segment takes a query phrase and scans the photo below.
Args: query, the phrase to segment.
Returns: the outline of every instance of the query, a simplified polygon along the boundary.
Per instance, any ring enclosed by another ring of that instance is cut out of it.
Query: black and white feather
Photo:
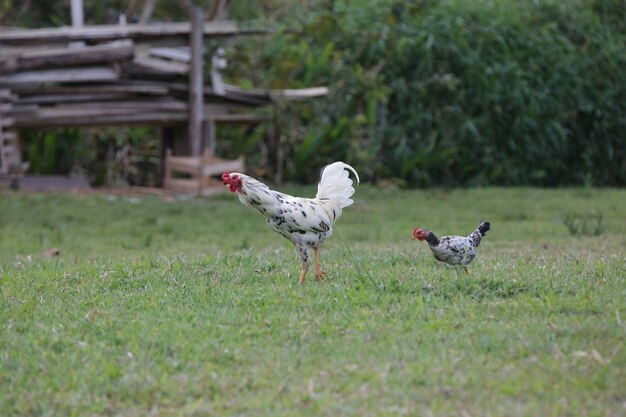
[[[327,166],[323,169],[315,198],[304,198],[291,196],[271,189],[260,181],[240,173],[225,173],[229,178],[239,178],[241,186],[234,188],[242,204],[259,212],[265,217],[268,224],[272,229],[289,240],[295,245],[302,262],[307,268],[311,260],[311,249],[316,249],[331,236],[334,223],[342,213],[342,209],[354,203],[351,197],[354,193],[353,183],[349,176],[348,170],[354,173],[358,185],[359,179],[357,172],[349,165],[342,162],[336,162]],[[225,184],[231,184],[225,179]]]
[[[445,236],[440,238],[427,229],[421,229],[418,227],[414,229],[413,239],[425,240],[429,245],[435,259],[456,267],[465,267],[473,261],[477,254],[477,249],[486,233],[490,230],[490,222],[483,222],[468,236]]]

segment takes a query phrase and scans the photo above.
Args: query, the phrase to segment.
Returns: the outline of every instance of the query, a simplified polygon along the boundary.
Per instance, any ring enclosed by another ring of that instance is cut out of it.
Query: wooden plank
[[[81,28],[61,27],[55,28],[27,29],[0,31],[0,44],[39,44],[62,43],[77,41],[98,42],[117,39],[144,39],[168,37],[188,37],[191,31],[191,26],[189,22],[176,22],[174,23],[148,24],[107,25],[87,26]],[[202,26],[202,35],[213,37],[226,37],[247,34],[256,34],[267,33],[262,30],[239,30],[234,23],[229,21],[205,22]]]
[[[183,110],[179,110],[184,104],[169,104],[170,108],[157,102],[151,105],[141,104],[136,106],[132,103],[128,105],[109,103],[111,106],[103,105],[107,103],[95,103],[91,106],[69,105],[60,106],[56,108],[39,108],[35,114],[15,115],[15,127],[47,127],[70,126],[95,126],[145,124],[174,124],[188,121],[189,113]],[[210,112],[205,112],[204,117],[216,123],[259,123],[268,121],[267,117],[249,114],[245,115],[241,114],[217,115]]]
[[[191,56],[189,48],[181,47],[176,48],[174,47],[156,47],[149,50],[149,55],[153,57],[162,58],[170,60],[175,61],[186,63],[191,63]]]
[[[223,97],[215,94],[212,88],[205,87],[203,91],[206,101],[209,101],[221,103],[229,103],[233,102],[253,106],[261,106],[270,104],[271,100],[266,92],[264,96],[251,96],[244,94],[232,94],[227,88]],[[178,92],[182,94],[188,94],[189,90],[189,86],[181,83],[174,82],[166,83],[170,91]],[[224,85],[228,87],[228,84]]]
[[[4,114],[9,116],[10,117],[14,117],[21,114],[28,113],[32,113],[39,108],[38,107],[37,105],[10,105],[9,109],[3,110],[0,109]]]
[[[290,100],[300,100],[324,96],[329,94],[329,89],[326,87],[316,87],[300,89],[271,90],[257,89],[245,89],[229,84],[224,84],[225,92],[226,96],[245,99],[246,98],[264,100],[270,101],[278,99]]]
[[[148,102],[112,101],[114,102],[80,103],[66,104],[48,107],[40,107],[32,114],[14,115],[15,119],[22,121],[26,119],[39,118],[74,118],[79,119],[85,117],[107,117],[117,115],[145,113],[165,113],[186,114],[188,109],[186,103],[172,101]]]
[[[17,133],[14,131],[6,131],[2,132],[2,137],[5,142],[8,142],[17,140]]]
[[[270,90],[270,97],[273,99],[283,99],[293,101],[298,100],[302,100],[319,97],[325,96],[329,94],[330,90],[326,87],[313,87],[311,88],[296,89],[274,90]]]
[[[179,112],[184,112],[188,111],[188,103],[175,100],[152,100],[148,101],[134,100],[117,100],[113,101],[92,102],[77,104],[65,104],[61,106],[57,106],[57,108],[69,111],[74,111],[79,112],[83,109],[90,111],[93,109],[100,109],[104,112],[115,111],[124,111],[127,109],[135,109],[139,111],[155,111],[168,112],[172,111]]]
[[[202,170],[202,175],[207,176],[215,175],[220,174],[226,171],[238,171],[242,169],[243,165],[243,160],[241,159],[229,161],[227,160],[215,160],[209,164],[203,165]]]
[[[112,112],[123,112],[128,110],[143,111],[160,111],[165,112],[169,111],[182,112],[188,111],[188,103],[172,99],[158,100],[139,100],[125,99],[125,96],[108,97],[101,99],[105,96],[96,96],[102,100],[90,100],[91,96],[85,95],[84,102],[80,96],[42,96],[25,99],[20,103],[20,107],[15,107],[5,113],[15,115],[22,113],[58,112],[60,116],[65,112],[70,113],[74,111],[77,117],[84,113],[93,114],[94,109],[100,109],[102,114],[109,114]],[[25,103],[50,104],[57,104],[54,106],[40,107],[36,105],[21,105]],[[64,100],[54,100],[58,97],[62,97]]]
[[[269,117],[252,114],[213,114],[211,115],[206,115],[207,120],[210,120],[217,123],[230,123],[251,124],[255,124],[265,122],[271,119]]]
[[[133,61],[133,65],[157,72],[169,74],[184,75],[188,74],[190,68],[188,64],[179,62],[175,62],[161,59],[153,58],[146,56],[137,56]]]
[[[17,99],[17,95],[13,94],[11,90],[5,89],[0,89],[0,102],[5,102],[3,103],[9,102],[9,103],[13,102]]]
[[[81,65],[111,62],[127,60],[131,60],[134,55],[134,46],[132,41],[126,40],[106,44],[91,46],[87,46],[80,48],[67,48],[29,51],[15,52],[7,54],[0,54],[0,73],[42,68],[59,67],[69,67]]]
[[[18,102],[23,105],[28,104],[46,104],[69,103],[84,103],[106,101],[117,100],[121,100],[128,97],[128,95],[121,93],[113,93],[109,94],[50,94],[24,97],[20,98]]]
[[[107,67],[78,67],[74,68],[33,71],[26,71],[8,75],[0,76],[0,84],[9,85],[26,84],[61,83],[84,82],[89,82],[112,81],[118,79],[118,74],[113,68]]]
[[[16,146],[12,145],[4,145],[2,146],[2,150],[3,156],[7,159],[11,159],[7,156],[17,153],[18,149]]]
[[[65,85],[36,86],[28,85],[19,85],[11,88],[22,97],[31,95],[52,94],[66,95],[81,94],[110,94],[114,93],[129,94],[154,95],[165,95],[169,93],[169,89],[165,83],[155,83],[124,81],[120,81],[115,84],[109,84],[103,83],[88,85],[73,86]]]
[[[63,117],[55,116],[51,113],[47,113],[36,117],[20,118],[16,118],[16,122],[15,127],[21,128],[28,127],[69,127],[92,126],[118,126],[141,125],[176,125],[187,121],[188,115],[182,112],[172,112],[168,113],[158,112],[144,112],[146,111],[134,112],[124,111],[110,114],[106,114],[95,112],[91,114],[85,114],[80,116],[64,114]]]
[[[135,113],[140,113],[143,109],[138,108],[134,110],[127,108],[109,108],[63,105],[65,106],[47,107],[43,107],[38,109],[35,114],[34,117],[26,115],[22,117],[17,117],[18,123],[22,123],[24,120],[33,119],[50,119],[54,118],[63,119],[77,119],[93,117],[107,117]]]
[[[1,117],[0,120],[0,128],[5,127],[13,126],[15,123],[15,119],[13,118]]]
[[[17,140],[17,132],[14,130],[2,130],[4,131],[0,132],[0,136],[5,142],[9,142]]]
[[[190,39],[191,61],[191,67],[189,83],[189,123],[188,127],[190,140],[190,145],[191,155],[196,156],[200,155],[202,143],[202,130],[204,101],[203,84],[203,60],[204,62],[202,28],[204,16],[203,10],[199,7],[194,7],[190,15],[192,29]]]

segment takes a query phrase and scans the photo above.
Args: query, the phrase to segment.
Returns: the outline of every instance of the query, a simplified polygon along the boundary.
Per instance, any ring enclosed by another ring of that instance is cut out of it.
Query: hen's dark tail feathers
[[[483,222],[478,226],[477,230],[480,232],[481,236],[485,236],[488,231],[490,230],[490,226],[491,226],[489,222]]]

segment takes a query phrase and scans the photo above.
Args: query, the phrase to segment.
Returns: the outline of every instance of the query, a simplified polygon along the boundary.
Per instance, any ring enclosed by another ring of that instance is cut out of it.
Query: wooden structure
[[[2,115],[11,111],[12,107],[10,100],[12,97],[9,90],[0,89],[0,185],[8,184],[13,185],[28,168],[28,164],[21,161],[20,154],[20,146],[17,133],[12,127],[14,120]]]
[[[211,194],[216,189],[221,190],[222,182],[213,178],[221,175],[224,171],[245,172],[245,164],[243,156],[235,160],[227,160],[215,157],[209,149],[205,148],[203,154],[197,157],[189,157],[173,156],[171,148],[166,150],[165,165],[164,188],[187,193],[195,193],[205,195]],[[176,174],[182,174],[187,177],[176,176]]]
[[[190,22],[159,24],[133,24],[82,26],[82,17],[77,13],[80,24],[70,28],[18,29],[0,31],[0,123],[5,140],[4,151],[0,152],[0,176],[13,167],[22,167],[17,144],[19,129],[70,126],[154,125],[163,127],[164,136],[163,157],[167,148],[172,148],[175,155],[222,163],[214,158],[216,123],[256,124],[267,120],[245,109],[270,105],[273,101],[309,98],[327,94],[327,88],[275,91],[245,90],[224,83],[220,72],[225,65],[221,48],[211,51],[210,86],[203,82],[206,38],[222,42],[259,31],[243,31],[230,21],[205,21],[205,16],[223,16],[225,0],[216,0],[213,7],[206,13],[186,0],[180,0],[189,11]],[[155,2],[146,0],[146,7]]]

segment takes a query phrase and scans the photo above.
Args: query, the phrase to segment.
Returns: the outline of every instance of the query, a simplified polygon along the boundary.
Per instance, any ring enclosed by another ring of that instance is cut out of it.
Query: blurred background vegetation
[[[270,123],[249,131],[222,129],[218,136],[218,152],[223,156],[235,156],[243,151],[251,164],[262,160],[274,171],[278,149],[285,153],[285,180],[307,182],[316,180],[321,165],[338,159],[355,165],[364,179],[391,181],[403,186],[564,185],[626,186],[626,8],[624,0],[326,0],[230,0],[230,17],[244,27],[272,28],[272,35],[245,38],[227,48],[227,81],[244,87],[293,88],[326,85],[333,89],[330,97],[272,108],[281,129],[276,140],[269,140],[273,133]],[[159,132],[149,127],[84,132],[70,129],[25,133],[24,147],[33,172],[86,172],[94,184],[128,183],[152,186],[158,179]],[[69,0],[1,0],[0,25],[31,27],[56,26],[69,23]],[[128,0],[85,1],[87,24],[114,23],[127,6]],[[153,20],[187,20],[176,0],[159,0],[156,5]],[[211,0],[193,0],[208,7]]]

